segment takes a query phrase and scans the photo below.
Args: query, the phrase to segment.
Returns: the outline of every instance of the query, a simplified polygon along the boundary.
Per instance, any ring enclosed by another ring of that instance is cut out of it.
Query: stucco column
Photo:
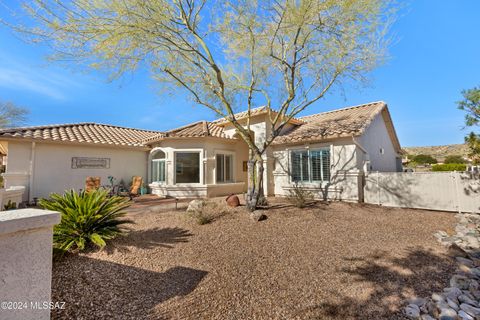
[[[50,308],[54,306],[51,303],[52,250],[52,242],[53,226],[61,221],[60,213],[36,209],[23,209],[0,212],[0,319],[5,320],[46,320],[50,319]],[[55,307],[61,307],[58,303]]]

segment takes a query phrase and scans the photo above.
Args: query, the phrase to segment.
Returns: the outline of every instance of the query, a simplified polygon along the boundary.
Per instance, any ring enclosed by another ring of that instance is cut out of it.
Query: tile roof
[[[268,108],[265,106],[261,106],[263,107],[254,108],[250,110],[250,117],[265,114],[268,112]],[[234,115],[236,120],[240,120],[248,117],[248,111],[241,111],[243,112],[235,113]],[[214,121],[212,122],[218,125],[223,125],[228,123],[229,122],[225,118],[221,118]],[[294,118],[289,121],[293,124],[300,124],[303,122],[302,121],[296,118]],[[271,113],[276,116],[277,112],[277,111],[271,109]]]
[[[121,146],[144,147],[166,138],[187,138],[214,137],[226,139],[237,139],[225,135],[223,125],[224,118],[212,122],[200,121],[165,132],[144,130],[92,123],[67,124],[6,129],[0,130],[0,138],[21,138],[25,139],[59,141]],[[316,141],[335,138],[357,136],[361,135],[377,114],[382,113],[390,136],[396,148],[401,149],[393,126],[387,106],[384,102],[380,101],[307,116],[296,119],[296,126],[289,131],[282,134],[275,139],[273,144],[298,143]],[[266,107],[252,109],[251,114],[256,115],[266,112]],[[235,114],[240,118],[246,116],[246,112]]]
[[[77,123],[75,124],[66,124],[42,126],[13,128],[0,130],[0,138],[20,138],[38,140],[46,140],[64,142],[73,142],[94,144],[123,146],[140,147],[144,146],[142,140],[159,134],[158,131],[143,130],[116,126],[92,123]]]
[[[385,102],[380,101],[321,113],[299,118],[306,123],[287,132],[276,138],[273,144],[293,143],[298,142],[315,141],[334,138],[356,136],[361,135],[365,129],[370,123],[376,115],[380,113],[386,106]]]
[[[188,125],[165,132],[160,133],[154,136],[144,139],[143,143],[147,144],[168,138],[185,138],[208,137],[214,137],[228,139],[234,139],[236,138],[231,138],[225,135],[223,127],[221,127],[212,122],[203,121],[199,121]]]

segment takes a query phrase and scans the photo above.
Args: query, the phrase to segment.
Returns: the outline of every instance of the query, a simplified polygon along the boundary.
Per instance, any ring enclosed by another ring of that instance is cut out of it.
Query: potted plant
[[[145,184],[146,183],[142,183],[140,190],[140,194],[143,195],[147,194],[148,190]]]

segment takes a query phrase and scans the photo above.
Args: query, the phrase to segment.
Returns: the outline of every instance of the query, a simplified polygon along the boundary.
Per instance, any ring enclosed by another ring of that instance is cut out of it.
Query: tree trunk
[[[257,154],[252,157],[248,162],[248,187],[246,203],[247,208],[251,213],[257,208],[260,199],[264,198],[263,185],[263,176],[264,170],[263,159],[261,155]]]

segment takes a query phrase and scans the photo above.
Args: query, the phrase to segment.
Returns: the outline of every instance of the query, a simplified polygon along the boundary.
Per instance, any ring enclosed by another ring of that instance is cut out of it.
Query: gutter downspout
[[[32,142],[31,149],[30,167],[29,170],[29,181],[28,196],[29,202],[32,202],[33,200],[33,192],[34,174],[35,154],[36,142]]]

